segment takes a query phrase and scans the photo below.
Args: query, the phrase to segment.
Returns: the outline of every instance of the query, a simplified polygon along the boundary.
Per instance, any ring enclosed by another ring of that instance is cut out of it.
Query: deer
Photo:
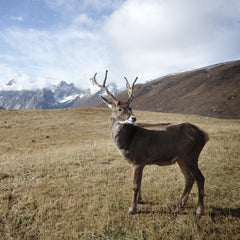
[[[133,82],[131,87],[125,76],[127,91],[129,97],[127,101],[123,101],[117,100],[115,96],[111,93],[106,85],[108,70],[106,70],[105,76],[103,84],[99,84],[96,79],[97,72],[90,80],[96,85],[105,91],[109,98],[100,95],[104,103],[110,108],[112,112],[110,120],[110,127],[111,137],[121,154],[133,168],[133,194],[131,203],[127,214],[137,214],[137,204],[142,202],[141,189],[141,185],[143,170],[146,165],[151,165],[155,164],[161,166],[171,165],[176,163],[178,164],[185,179],[185,187],[183,192],[177,205],[180,209],[185,206],[194,183],[196,181],[198,189],[198,202],[196,211],[196,215],[199,219],[204,213],[204,185],[205,179],[198,166],[198,159],[201,152],[209,137],[207,133],[191,123],[169,124],[157,124],[158,127],[154,129],[144,127],[136,124],[137,117],[132,112],[130,105],[135,97],[134,93],[134,89],[138,76]]]

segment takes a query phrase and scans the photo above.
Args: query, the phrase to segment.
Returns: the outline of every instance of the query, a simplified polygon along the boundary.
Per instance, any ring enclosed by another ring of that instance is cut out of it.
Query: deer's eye
[[[122,110],[123,109],[119,108],[118,111],[121,112]]]

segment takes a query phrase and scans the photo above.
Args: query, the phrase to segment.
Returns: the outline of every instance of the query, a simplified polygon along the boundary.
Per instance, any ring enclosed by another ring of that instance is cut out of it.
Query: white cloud
[[[11,16],[10,19],[12,20],[21,22],[24,21],[23,17],[21,16]]]
[[[96,71],[100,82],[103,77],[105,70],[109,69],[109,81],[114,81],[118,84],[123,84],[125,75],[130,81],[139,75],[139,82],[152,79],[166,74],[185,69],[195,68],[223,61],[232,60],[240,58],[240,34],[239,30],[240,24],[240,1],[236,0],[225,1],[221,0],[205,0],[199,1],[181,0],[171,0],[167,1],[161,0],[128,0],[124,2],[120,0],[109,0],[105,1],[95,0],[71,0],[67,1],[59,0],[45,0],[49,7],[59,12],[72,12],[68,15],[69,25],[59,23],[57,29],[45,30],[18,28],[11,28],[0,31],[0,63],[12,71],[0,71],[0,80],[9,79],[14,77],[26,82],[25,86],[34,87],[43,86],[63,80],[74,83],[80,87],[91,87],[89,79]],[[110,15],[105,13],[114,9],[116,10]]]
[[[229,2],[219,0],[205,1],[192,1],[188,0],[178,1],[167,1],[151,0],[147,1],[139,0],[133,0],[131,1],[126,1],[121,8],[114,12],[108,19],[104,27],[105,34],[111,41],[111,48],[116,61],[122,68],[126,72],[134,72],[138,73],[146,80],[152,77],[156,77],[179,69],[199,67],[213,63],[240,57],[240,49],[239,45],[240,37],[239,27],[240,3],[233,0]]]
[[[73,26],[77,27],[75,26],[92,27],[94,25],[94,21],[88,16],[85,14],[81,14],[77,16],[73,19]]]
[[[8,45],[12,50],[11,54],[0,55],[0,61],[9,62],[9,66],[15,66],[15,68],[27,73],[33,79],[46,79],[45,83],[51,82],[56,83],[62,80],[73,82],[78,86],[85,87],[83,86],[89,83],[89,75],[100,69],[105,69],[108,61],[108,58],[101,42],[102,40],[96,34],[83,30],[81,31],[74,28],[70,28],[54,32],[45,31],[12,29],[5,32],[4,35],[0,35],[8,44]],[[11,55],[13,52],[17,55],[16,59],[12,58]],[[39,87],[39,81],[35,81],[35,87]],[[10,78],[5,74],[6,78]]]
[[[28,89],[43,88],[49,85],[49,84],[48,80],[40,77],[38,77],[35,79],[33,79],[23,71],[15,71],[17,70],[11,68],[8,66],[1,64],[0,67],[0,89],[7,90],[17,90]],[[13,85],[10,86],[6,85],[12,80],[14,80],[15,81]],[[36,84],[37,81],[37,86]]]

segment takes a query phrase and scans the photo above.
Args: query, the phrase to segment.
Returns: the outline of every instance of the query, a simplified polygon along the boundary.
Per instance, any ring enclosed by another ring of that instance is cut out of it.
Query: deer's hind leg
[[[193,186],[194,181],[194,177],[193,177],[191,172],[187,165],[182,159],[178,159],[178,164],[184,176],[185,180],[185,187],[182,195],[178,204],[178,208],[179,207],[183,208],[185,205],[188,199],[190,193]]]
[[[137,199],[138,203],[141,203],[139,204],[143,203],[141,192],[141,185],[140,188]]]
[[[199,217],[204,214],[204,204],[203,200],[204,196],[204,185],[205,179],[198,167],[198,158],[186,158],[188,159],[184,159],[184,161],[179,161],[178,163],[184,175],[186,182],[185,190],[184,191],[180,201],[180,206],[185,204],[193,185],[194,181],[196,180],[198,188],[198,204],[196,213],[197,217]]]
[[[198,167],[199,166],[195,165],[192,172],[197,183],[198,189],[198,204],[196,212],[197,217],[202,217],[200,216],[204,214],[204,185],[205,179]]]

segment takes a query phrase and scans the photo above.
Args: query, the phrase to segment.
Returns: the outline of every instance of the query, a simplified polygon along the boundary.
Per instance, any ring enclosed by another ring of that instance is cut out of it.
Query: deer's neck
[[[111,131],[111,137],[114,142],[124,157],[128,158],[130,156],[128,156],[131,145],[134,139],[135,131],[136,133],[136,128],[134,125],[130,124],[122,124],[118,122],[113,119],[111,119],[111,127],[110,125]]]

